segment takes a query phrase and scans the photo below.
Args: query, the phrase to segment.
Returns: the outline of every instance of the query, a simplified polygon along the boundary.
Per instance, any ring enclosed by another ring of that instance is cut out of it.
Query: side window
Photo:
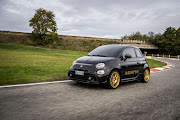
[[[132,57],[136,57],[135,53],[134,48],[127,48],[123,51],[122,55],[124,58],[126,54],[130,54]]]
[[[137,49],[135,49],[137,57],[143,57],[139,50]]]

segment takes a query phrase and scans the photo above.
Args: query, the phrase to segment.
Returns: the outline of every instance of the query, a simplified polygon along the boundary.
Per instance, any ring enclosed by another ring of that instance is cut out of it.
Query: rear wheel
[[[118,87],[120,82],[120,76],[118,71],[114,70],[115,71],[112,71],[108,80],[108,87],[112,89],[114,89]]]
[[[149,69],[146,68],[143,73],[143,76],[141,80],[142,82],[147,83],[148,82],[150,77],[150,73]]]

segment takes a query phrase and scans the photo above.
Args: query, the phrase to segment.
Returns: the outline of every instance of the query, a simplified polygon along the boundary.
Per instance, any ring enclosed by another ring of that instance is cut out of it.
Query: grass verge
[[[67,79],[67,73],[74,60],[78,58],[87,54],[87,52],[74,51],[64,50],[51,49],[43,48],[39,48],[30,46],[18,45],[14,45],[0,44],[0,85],[16,84],[23,83],[40,82],[51,81],[62,80]]]
[[[87,52],[77,51],[63,50],[55,49],[41,48],[30,46],[20,45],[0,44],[0,85],[20,84],[23,83],[41,82],[50,81],[63,80],[68,79],[67,76],[68,71],[74,60],[78,58],[87,54]],[[159,67],[165,65],[164,63],[157,61],[149,59],[146,60],[151,68],[155,67]]]
[[[161,67],[166,65],[166,63],[159,61],[151,59],[146,59],[147,62],[150,68],[154,68]]]

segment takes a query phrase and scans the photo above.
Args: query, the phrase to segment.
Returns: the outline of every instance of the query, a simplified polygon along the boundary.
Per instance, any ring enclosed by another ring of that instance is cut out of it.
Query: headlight
[[[99,75],[103,75],[105,73],[104,70],[98,70],[97,73]]]
[[[103,63],[98,63],[96,66],[97,69],[101,69],[105,67],[105,64]]]
[[[77,62],[75,61],[71,64],[73,65]]]

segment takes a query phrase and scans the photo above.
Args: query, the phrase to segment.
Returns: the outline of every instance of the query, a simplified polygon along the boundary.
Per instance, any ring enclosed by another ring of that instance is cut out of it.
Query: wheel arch
[[[113,68],[110,72],[109,74],[113,73],[111,72],[115,70],[119,72],[119,74],[121,79],[122,74],[121,69],[117,68]]]
[[[150,69],[148,65],[149,64],[145,64],[143,67],[143,71],[147,68],[150,72]]]
[[[113,68],[111,71],[111,72],[115,70],[120,71],[120,69],[118,68]]]

